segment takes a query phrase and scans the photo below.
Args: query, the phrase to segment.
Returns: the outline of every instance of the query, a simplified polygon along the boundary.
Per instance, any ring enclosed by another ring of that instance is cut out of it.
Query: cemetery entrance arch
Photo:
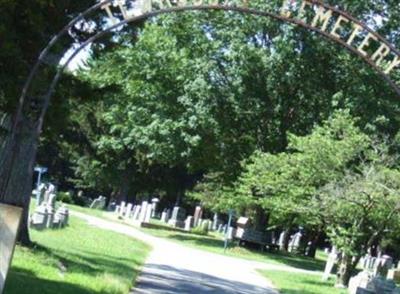
[[[80,51],[103,36],[122,29],[129,24],[144,20],[161,14],[195,10],[217,10],[232,11],[270,18],[300,26],[317,33],[339,44],[365,61],[383,77],[400,97],[400,82],[396,82],[394,78],[400,71],[400,52],[384,38],[360,21],[345,12],[316,0],[277,0],[275,4],[265,8],[264,1],[251,0],[103,0],[87,10],[73,20],[53,38],[40,55],[27,80],[21,95],[17,115],[17,119],[31,98],[40,99],[44,106],[39,116],[39,130],[40,128],[52,94],[63,70]],[[47,89],[35,86],[35,81],[42,79],[43,73],[52,72],[45,68],[60,65]],[[78,45],[74,36],[74,27],[86,32],[90,36]],[[95,20],[100,18],[104,20],[100,26]]]

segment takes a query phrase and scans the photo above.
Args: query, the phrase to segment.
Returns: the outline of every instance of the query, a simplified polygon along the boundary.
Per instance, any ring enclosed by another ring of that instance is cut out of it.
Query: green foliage
[[[69,192],[58,192],[57,195],[57,201],[59,201],[63,203],[70,204],[75,204],[72,196],[71,196]]]
[[[208,226],[199,226],[192,228],[190,232],[193,234],[197,235],[206,236],[208,235],[209,229],[208,231]]]

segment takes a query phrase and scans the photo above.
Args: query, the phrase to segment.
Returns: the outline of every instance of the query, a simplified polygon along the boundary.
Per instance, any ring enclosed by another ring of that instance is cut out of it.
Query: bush
[[[200,226],[193,228],[192,228],[190,232],[194,234],[199,235],[205,236],[208,235],[208,225],[206,226]]]
[[[74,202],[72,197],[69,192],[58,192],[57,195],[57,201],[61,201],[61,202],[69,204],[73,204]]]

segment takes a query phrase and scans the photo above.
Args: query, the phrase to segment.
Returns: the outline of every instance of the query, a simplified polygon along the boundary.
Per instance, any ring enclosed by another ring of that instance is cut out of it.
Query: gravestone
[[[150,221],[153,211],[153,206],[151,205],[147,205],[147,208],[144,221],[146,223],[150,223]]]
[[[104,209],[106,202],[106,198],[102,196],[99,196],[99,197],[93,200],[89,208],[94,209],[100,209],[100,210]]]
[[[389,270],[387,278],[390,280],[393,280],[395,283],[400,284],[400,261],[396,269],[391,269]]]
[[[193,226],[194,221],[194,217],[192,216],[188,216],[186,220],[185,221],[185,231],[190,231]]]
[[[4,292],[3,291],[8,272],[11,262],[14,250],[17,235],[23,211],[22,208],[7,205],[3,204],[0,204],[0,293]]]
[[[69,209],[64,205],[62,205],[57,211],[56,215],[57,215],[60,221],[60,226],[63,227],[67,226],[69,222]]]
[[[180,207],[174,207],[172,214],[172,216],[168,223],[174,227],[178,227],[183,228],[184,226],[184,221],[186,213],[184,209]]]
[[[115,213],[118,214],[119,214],[120,208],[119,204],[118,206],[117,204],[115,208]]]
[[[219,224],[218,228],[217,232],[218,230],[218,233],[222,233],[223,231],[223,224]]]
[[[206,220],[203,220],[200,226],[201,226],[202,230],[207,232],[209,231],[210,223],[211,223],[210,221],[205,219]]]
[[[213,224],[211,220],[208,220],[208,230],[211,231],[213,226]]]
[[[332,251],[329,253],[325,268],[322,278],[323,281],[327,281],[328,280],[331,273],[336,262],[337,262],[339,253],[334,245],[332,248]]]
[[[375,278],[377,276],[386,277],[388,274],[389,269],[391,269],[393,264],[393,258],[387,255],[384,255],[378,259],[376,265],[374,269],[374,274]]]
[[[125,212],[126,207],[124,206],[126,206],[126,202],[122,201],[120,205],[119,214],[120,217],[124,217],[123,216]]]
[[[350,279],[349,284],[348,291],[349,289],[349,294],[356,294],[361,292],[362,291],[367,290],[368,283],[372,280],[372,276],[369,272],[365,271],[363,271],[358,274]]]
[[[279,237],[278,244],[279,247],[282,248],[284,244],[284,240],[286,236],[286,232],[284,230],[280,235]]]
[[[39,205],[44,201],[44,197],[46,190],[46,186],[43,182],[38,188],[36,192],[38,199],[38,205]]]
[[[165,223],[168,223],[169,217],[168,211],[165,209],[164,210],[162,213],[161,217],[161,221]]]
[[[396,284],[392,281],[394,280],[386,280],[385,277],[379,276],[375,277],[373,277],[371,281],[368,282],[367,289],[373,291],[373,293],[380,294],[392,294],[394,290],[395,292],[396,287]]]
[[[131,214],[133,206],[133,205],[132,203],[128,203],[126,209],[124,217],[125,215],[125,219],[129,218]]]
[[[33,214],[30,219],[30,227],[38,230],[42,230],[46,228],[47,224],[47,220],[48,216],[47,207],[43,205],[40,205],[40,206],[36,208]]]
[[[234,238],[236,231],[237,230],[233,227],[229,227],[227,233],[227,238],[228,240],[232,240]]]
[[[143,201],[141,206],[141,210],[139,216],[139,222],[144,222],[146,218],[147,209],[148,203],[147,201]]]
[[[195,227],[199,225],[199,220],[202,218],[203,210],[201,206],[196,206],[194,214],[194,225]]]
[[[141,209],[141,205],[137,205],[132,218],[134,221],[138,220],[139,218],[140,213]]]
[[[158,198],[153,198],[152,201],[152,212],[151,216],[153,219],[156,215],[157,211],[157,206],[160,201]]]
[[[300,232],[298,232],[292,236],[291,235],[291,239],[289,243],[289,252],[295,252],[299,249],[302,236],[302,233]]]
[[[212,229],[213,231],[217,231],[219,223],[219,218],[218,213],[215,213],[213,218]]]

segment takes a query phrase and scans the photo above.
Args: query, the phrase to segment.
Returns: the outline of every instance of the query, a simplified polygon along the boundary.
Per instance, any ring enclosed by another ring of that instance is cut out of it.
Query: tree
[[[327,224],[327,231],[331,241],[342,253],[338,276],[337,284],[346,286],[358,262],[371,246],[380,242],[384,238],[395,232],[399,232],[400,213],[400,202],[398,195],[400,188],[400,172],[381,162],[379,163],[364,163],[360,165],[358,171],[350,172],[342,179],[335,181],[324,187],[316,197]]]

